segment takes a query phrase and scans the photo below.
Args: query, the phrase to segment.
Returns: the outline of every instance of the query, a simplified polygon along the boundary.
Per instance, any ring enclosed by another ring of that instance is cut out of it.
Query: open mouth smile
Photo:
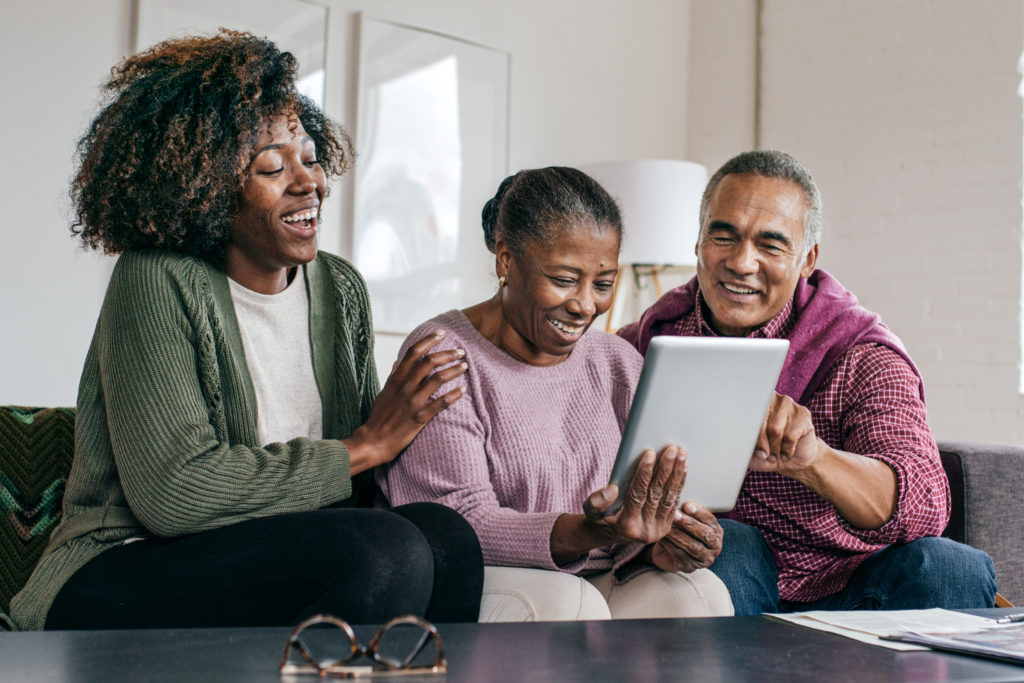
[[[571,336],[577,336],[582,334],[586,327],[586,324],[576,325],[572,325],[549,317],[545,319],[557,329]]]
[[[315,231],[319,218],[319,207],[303,209],[280,217],[281,221],[291,228],[299,230],[300,232]]]
[[[740,295],[754,295],[759,293],[758,290],[736,285],[722,283],[722,287],[729,293]]]

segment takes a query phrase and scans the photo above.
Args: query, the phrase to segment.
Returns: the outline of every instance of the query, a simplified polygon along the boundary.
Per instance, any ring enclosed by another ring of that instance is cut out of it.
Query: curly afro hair
[[[162,248],[221,264],[256,141],[272,116],[294,112],[315,144],[318,160],[329,180],[345,173],[354,155],[347,132],[326,117],[312,101],[296,92],[297,61],[290,53],[281,51],[271,41],[248,34],[223,29],[215,36],[172,39],[120,62],[103,88],[108,100],[77,145],[78,169],[70,190],[75,215],[70,229],[89,247],[112,255],[134,248]]]

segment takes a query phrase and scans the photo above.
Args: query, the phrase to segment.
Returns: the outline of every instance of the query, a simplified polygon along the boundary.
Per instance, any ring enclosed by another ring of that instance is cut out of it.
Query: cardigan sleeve
[[[204,317],[213,315],[202,303],[203,290],[193,285],[201,278],[181,277],[157,257],[128,259],[113,275],[97,329],[99,375],[109,439],[125,499],[138,520],[156,535],[173,536],[198,532],[247,519],[285,512],[313,509],[346,497],[350,489],[348,452],[339,441],[298,439],[259,448],[228,442],[225,412],[244,410],[244,406],[226,406],[221,383],[233,373],[223,345],[215,344],[215,330]]]

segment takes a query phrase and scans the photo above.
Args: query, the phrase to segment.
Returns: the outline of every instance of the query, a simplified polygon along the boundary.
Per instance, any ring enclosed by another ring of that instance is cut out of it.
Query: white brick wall
[[[906,0],[896,3],[883,0],[768,0],[763,17],[762,139],[764,146],[790,150],[810,166],[825,198],[826,228],[821,261],[902,337],[925,376],[931,425],[939,437],[1024,443],[1024,402],[1019,394],[1020,337],[1022,121],[1016,68],[1024,36],[1024,13],[1020,0]]]
[[[1024,11],[1021,0],[901,0],[766,0],[763,14],[762,147],[789,150],[809,167],[823,192],[826,224],[819,264],[833,273],[900,335],[925,376],[931,426],[939,437],[1024,444],[1024,401],[1018,392],[1020,354],[1022,121],[1016,68],[1024,40]],[[691,59],[692,68],[714,69],[714,61]],[[691,31],[702,32],[696,13],[696,2]],[[750,6],[738,26],[749,23]],[[713,165],[722,160],[695,159]]]

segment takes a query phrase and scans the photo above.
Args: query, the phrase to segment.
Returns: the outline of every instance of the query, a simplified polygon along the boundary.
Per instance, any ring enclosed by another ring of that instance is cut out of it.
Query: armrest
[[[1024,519],[1024,448],[1006,445],[967,442],[939,441],[940,455],[949,480],[952,497],[952,506],[950,520],[944,535],[983,550],[991,556],[995,565],[999,590],[1008,599],[1017,605],[1024,604],[1024,541],[1020,532]]]

